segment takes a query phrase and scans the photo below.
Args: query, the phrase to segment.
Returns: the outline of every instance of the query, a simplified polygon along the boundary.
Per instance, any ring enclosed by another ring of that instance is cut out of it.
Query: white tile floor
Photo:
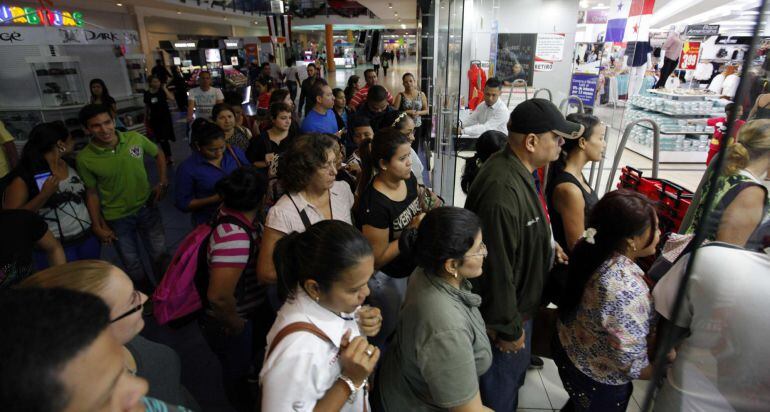
[[[519,407],[518,411],[558,411],[567,403],[568,396],[561,383],[555,363],[551,359],[543,358],[544,362],[544,368],[540,370],[528,370],[524,386],[520,389],[519,396]],[[641,410],[640,406],[643,401],[648,385],[647,381],[634,381],[634,391],[628,406],[627,411],[632,412],[636,412]]]

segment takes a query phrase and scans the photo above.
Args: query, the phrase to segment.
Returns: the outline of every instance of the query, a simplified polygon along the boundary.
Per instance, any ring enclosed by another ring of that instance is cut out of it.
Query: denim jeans
[[[513,412],[517,410],[519,389],[524,383],[527,370],[530,364],[531,350],[532,320],[526,320],[523,325],[526,335],[524,348],[516,353],[505,353],[498,350],[496,346],[492,343],[493,360],[490,369],[479,378],[479,389],[483,405],[499,412]]]
[[[219,359],[222,369],[223,384],[228,398],[232,406],[238,411],[253,411],[255,402],[250,393],[248,377],[252,371],[254,358],[253,341],[253,321],[247,321],[241,334],[236,336],[229,336],[224,333],[220,323],[211,315],[205,314],[200,317],[199,324],[203,335],[212,351]]]
[[[552,341],[554,361],[558,369],[560,378],[570,398],[562,411],[583,411],[622,412],[626,410],[633,391],[633,386],[631,382],[620,385],[610,385],[599,382],[586,375],[572,363],[560,343],[557,334]]]
[[[378,270],[368,282],[370,293],[367,303],[372,306],[380,309],[382,318],[382,324],[380,332],[377,336],[370,338],[370,342],[379,348],[384,352],[387,340],[395,330],[397,325],[400,308],[404,300],[408,278],[393,278]]]
[[[101,258],[101,244],[98,238],[89,232],[88,236],[73,243],[63,246],[67,262],[72,262],[80,260],[99,259]],[[49,266],[46,253],[39,251],[35,251],[34,255],[35,265],[37,270],[42,270],[48,268]]]
[[[148,279],[145,275],[140,248],[140,238],[153,266],[154,278],[151,274],[149,281],[153,283],[163,275],[162,262],[167,257],[165,233],[160,211],[156,206],[143,206],[137,213],[107,222],[118,238],[114,243],[119,257],[126,272],[136,284],[147,283]]]

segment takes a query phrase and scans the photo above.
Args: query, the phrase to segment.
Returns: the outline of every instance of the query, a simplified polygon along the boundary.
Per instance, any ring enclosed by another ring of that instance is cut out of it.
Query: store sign
[[[195,41],[177,41],[173,43],[173,47],[178,50],[188,50],[197,49],[197,42]]]
[[[715,36],[719,34],[720,25],[698,24],[700,25],[689,25],[686,27],[685,34],[687,36],[703,37],[708,36]]]
[[[123,30],[113,31],[80,29],[82,28],[45,27],[0,26],[0,45],[93,45],[97,44],[112,45],[139,44],[139,36],[137,32],[132,30]]]
[[[76,11],[74,12],[48,9],[48,8],[21,7],[17,6],[8,6],[3,3],[0,7],[0,24],[34,25],[57,26],[82,27],[84,22],[82,13]]]
[[[236,39],[226,39],[224,40],[223,41],[225,50],[226,49],[239,49],[240,43],[240,41]]]
[[[684,43],[682,51],[680,55],[678,68],[681,70],[695,70],[697,65],[701,47],[701,42],[692,42],[688,41]]]
[[[548,72],[553,70],[553,64],[555,64],[551,61],[536,60],[534,63],[534,70],[537,72]]]
[[[606,9],[592,9],[587,11],[585,24],[606,24],[608,20],[608,14]]]
[[[535,52],[536,59],[553,62],[556,61],[562,61],[563,57],[565,41],[566,37],[564,33],[541,33],[537,35],[536,50],[536,54]]]
[[[589,107],[593,107],[595,102],[598,80],[598,75],[574,73],[572,76],[570,88],[570,94],[579,97],[583,103],[584,106]]]

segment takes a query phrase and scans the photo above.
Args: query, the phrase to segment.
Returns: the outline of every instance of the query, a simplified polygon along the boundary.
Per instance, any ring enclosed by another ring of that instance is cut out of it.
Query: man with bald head
[[[566,257],[554,248],[549,223],[536,189],[533,172],[558,158],[564,139],[580,138],[584,130],[582,125],[568,121],[550,101],[543,99],[532,99],[519,104],[511,114],[507,123],[508,142],[505,148],[487,160],[470,188],[465,207],[481,217],[483,237],[489,254],[484,263],[484,276],[472,280],[474,292],[482,297],[481,311],[493,349],[493,363],[489,370],[480,377],[480,392],[483,404],[496,411],[513,411],[517,410],[518,390],[523,384],[531,353],[532,318],[540,304],[546,276],[556,255],[560,261]]]

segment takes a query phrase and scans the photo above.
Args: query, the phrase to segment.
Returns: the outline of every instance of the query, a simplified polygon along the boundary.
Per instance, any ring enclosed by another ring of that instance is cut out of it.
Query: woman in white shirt
[[[372,372],[381,353],[361,335],[373,336],[379,333],[382,320],[378,310],[361,307],[369,292],[367,284],[374,270],[374,258],[368,242],[358,230],[344,222],[328,220],[315,224],[303,233],[295,232],[278,241],[275,250],[275,260],[282,294],[288,295],[288,299],[278,313],[276,320],[267,337],[267,351],[260,377],[263,411],[334,411],[357,412],[370,410],[366,389],[367,379]]]
[[[351,212],[354,202],[354,196],[348,184],[343,181],[336,181],[338,144],[333,137],[320,134],[307,134],[297,138],[279,159],[278,173],[282,187],[287,191],[270,209],[267,216],[257,266],[257,276],[262,283],[271,284],[276,283],[276,272],[273,260],[273,251],[278,240],[293,232],[303,232],[312,224],[324,220],[339,220],[352,224]]]

